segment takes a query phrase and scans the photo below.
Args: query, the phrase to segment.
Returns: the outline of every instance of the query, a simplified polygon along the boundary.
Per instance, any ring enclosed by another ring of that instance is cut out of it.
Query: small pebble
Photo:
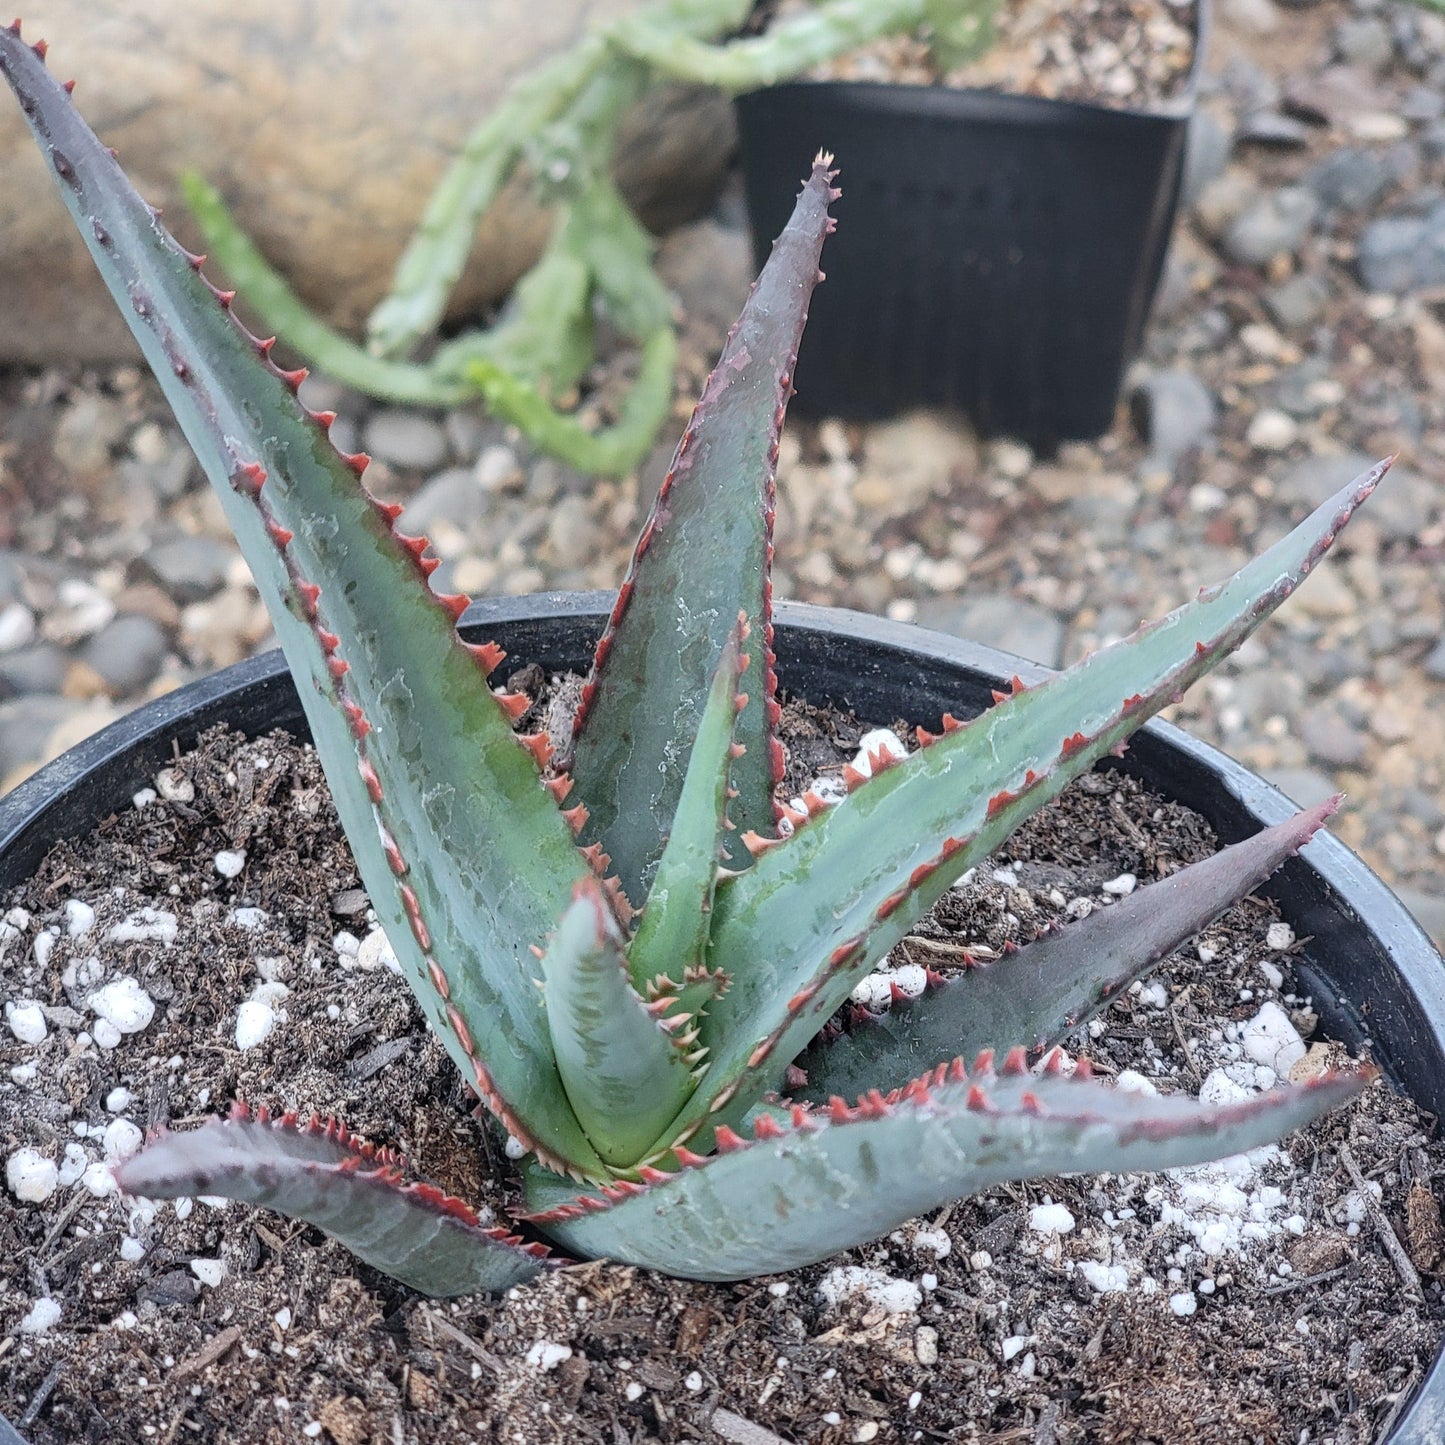
[[[1036,1233],[1050,1234],[1055,1233],[1063,1234],[1071,1232],[1075,1227],[1075,1217],[1068,1208],[1063,1205],[1046,1202],[1032,1207],[1029,1216],[1029,1228]]]
[[[47,1036],[48,1030],[46,1019],[40,1005],[33,1001],[22,1001],[15,1003],[6,1003],[4,1009],[7,1026],[19,1042],[33,1046],[42,1043]]]
[[[228,879],[234,879],[243,871],[246,863],[246,850],[222,850],[214,855],[214,868],[221,876]]]
[[[226,1272],[224,1261],[220,1259],[202,1259],[191,1259],[190,1268],[202,1285],[214,1288],[219,1285]]]
[[[44,1203],[54,1193],[58,1182],[58,1168],[54,1161],[27,1147],[19,1149],[9,1156],[6,1166],[6,1180],[8,1188],[22,1203]]]
[[[90,995],[88,1003],[101,1022],[108,1024],[120,1035],[139,1033],[151,1023],[155,1012],[154,1002],[134,977],[124,976],[109,983]],[[95,1037],[100,1041],[99,1026]]]
[[[49,1331],[61,1318],[62,1308],[59,1302],[53,1298],[47,1296],[36,1300],[29,1311],[21,1319],[18,1326],[19,1333],[29,1335],[40,1335]]]

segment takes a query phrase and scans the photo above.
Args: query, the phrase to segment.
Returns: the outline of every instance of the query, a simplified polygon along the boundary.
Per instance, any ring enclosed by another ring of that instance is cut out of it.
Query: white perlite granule
[[[865,733],[859,740],[857,753],[851,765],[866,776],[871,776],[872,770],[870,755],[882,751],[895,760],[907,757],[907,747],[890,729],[879,728]]]
[[[239,1006],[234,1033],[237,1048],[243,1051],[256,1047],[265,1041],[272,1033],[278,1020],[286,1019],[285,1011],[275,1006],[290,993],[284,982],[262,980],[253,990],[252,995]]]
[[[57,1164],[29,1147],[16,1150],[7,1160],[6,1171],[7,1186],[17,1199],[26,1203],[42,1203],[49,1199],[57,1187],[58,1177]]]
[[[1308,1049],[1288,1015],[1278,1003],[1271,1000],[1264,1003],[1257,1014],[1240,1028],[1239,1042],[1246,1056],[1258,1064],[1271,1069],[1281,1078],[1287,1077],[1292,1066],[1305,1056]]]
[[[71,899],[64,904],[67,935],[72,938],[79,938],[90,932],[95,922],[95,911],[89,904],[77,899]]]
[[[134,1034],[144,1030],[152,1021],[155,1011],[154,1002],[134,977],[124,976],[105,985],[90,995],[88,1002],[91,1009],[120,1035]],[[96,1041],[101,1042],[101,1033],[96,1030]]]
[[[61,1318],[62,1309],[60,1303],[53,1298],[46,1296],[36,1300],[31,1308],[19,1323],[18,1329],[21,1334],[40,1335],[49,1331]]]
[[[877,1270],[858,1266],[840,1266],[828,1272],[817,1285],[817,1295],[835,1309],[855,1298],[860,1298],[890,1314],[916,1313],[922,1302],[922,1291],[916,1283],[895,1278]]]
[[[115,942],[159,942],[169,946],[175,942],[178,932],[178,920],[176,914],[145,906],[109,929],[108,938]]]
[[[1036,1233],[1049,1234],[1057,1233],[1062,1234],[1070,1232],[1075,1228],[1076,1221],[1070,1210],[1065,1206],[1047,1201],[1031,1208],[1029,1218],[1029,1228]]]
[[[527,1365],[541,1372],[548,1372],[555,1369],[559,1364],[572,1357],[573,1351],[570,1346],[549,1340],[537,1340],[528,1350],[524,1360]]]
[[[46,1020],[40,1005],[31,999],[13,1003],[6,1003],[4,1009],[7,1025],[17,1040],[23,1044],[38,1045],[44,1041],[48,1032]]]
[[[226,1272],[224,1261],[220,1259],[193,1259],[190,1263],[190,1268],[202,1285],[214,1288],[219,1285]]]
[[[244,869],[246,861],[246,851],[239,850],[223,850],[216,853],[213,861],[216,872],[226,879],[237,878]]]
[[[400,973],[400,966],[393,949],[386,934],[380,927],[376,927],[361,940],[356,954],[358,966],[364,970],[384,969],[396,973]]]

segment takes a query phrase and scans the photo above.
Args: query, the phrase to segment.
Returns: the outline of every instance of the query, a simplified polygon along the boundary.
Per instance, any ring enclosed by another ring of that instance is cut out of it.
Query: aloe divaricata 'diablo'
[[[490,684],[505,658],[495,646],[464,644],[454,627],[466,599],[431,593],[426,542],[394,531],[397,509],[363,488],[364,456],[340,454],[296,392],[305,373],[283,371],[140,198],[15,26],[0,30],[0,58],[72,214],[219,495],[270,609],[368,894],[422,1008],[469,1085],[524,1150],[525,1219],[564,1248],[704,1278],[734,1278],[813,1262],[949,1200],[1000,1182],[1067,1171],[1170,1168],[1248,1149],[1297,1127],[1359,1089],[1364,1070],[1222,1106],[1115,1092],[1081,1065],[1068,1077],[1055,1044],[1269,873],[1322,825],[1330,804],[1228,849],[1101,916],[945,981],[880,1019],[844,1025],[850,992],[967,869],[1241,642],[1309,573],[1385,468],[1372,468],[1238,574],[1171,614],[964,723],[947,715],[904,761],[879,751],[834,806],[807,792],[800,811],[774,801],[781,772],[770,597],[774,475],[793,362],[835,197],[831,158],[820,155],[707,384],[644,528],[589,674],[562,757],[546,734],[514,731],[527,699]],[[229,1120],[159,1137],[118,1172],[126,1190],[156,1197],[224,1193],[315,1222],[377,1267],[434,1294],[504,1287],[547,1265],[544,1248],[494,1228],[336,1125],[238,1108]]]

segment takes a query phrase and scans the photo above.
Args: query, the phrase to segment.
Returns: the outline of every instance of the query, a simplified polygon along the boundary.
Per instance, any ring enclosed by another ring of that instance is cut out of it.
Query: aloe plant
[[[1332,804],[1301,815],[989,967],[969,970],[875,1020],[850,1018],[849,993],[963,873],[1250,634],[1314,567],[1387,465],[1376,466],[1231,579],[1135,634],[964,722],[945,715],[905,761],[880,753],[844,772],[849,794],[833,807],[809,791],[797,811],[776,801],[782,766],[771,636],[769,564],[779,429],[835,192],[830,157],[820,155],[708,382],[639,540],[560,757],[546,734],[513,729],[528,700],[500,685],[501,650],[458,640],[464,597],[432,594],[425,540],[395,533],[396,508],[363,490],[364,456],[340,454],[295,393],[303,373],[281,371],[132,188],[16,27],[0,31],[0,59],[72,213],[218,493],[270,608],[364,883],[422,1008],[467,1082],[522,1151],[523,1215],[535,1238],[480,1227],[476,1215],[333,1123],[248,1112],[156,1140],[118,1171],[126,1190],[155,1197],[223,1193],[315,1222],[375,1266],[434,1294],[503,1288],[548,1265],[543,1243],[706,1279],[732,1278],[816,1261],[958,1196],[1006,1181],[1073,1170],[1165,1169],[1244,1150],[1295,1128],[1359,1089],[1368,1069],[1222,1107],[1114,1092],[1081,1062],[1067,1077],[1058,1044],[1095,1010],[1267,875],[1321,826]]]

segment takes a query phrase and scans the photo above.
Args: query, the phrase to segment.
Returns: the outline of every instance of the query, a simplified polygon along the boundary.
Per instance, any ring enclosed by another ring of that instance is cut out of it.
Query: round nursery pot
[[[825,263],[827,281],[814,295],[797,365],[798,411],[867,421],[928,403],[961,409],[983,436],[1006,434],[1047,451],[1060,441],[1098,437],[1111,425],[1125,368],[1138,349],[1163,265],[1179,197],[1186,139],[1205,34],[1205,8],[1200,1],[1193,70],[1181,98],[1158,110],[1131,110],[956,88],[865,82],[797,82],[747,94],[736,101],[746,197],[758,265],[789,216],[805,161],[820,145],[838,156],[843,194]]]
[[[1323,833],[1259,890],[1277,901],[1282,916],[1307,943],[1293,962],[1330,1035],[1354,1047],[1368,1038],[1374,1057],[1392,1083],[1436,1115],[1445,1109],[1445,962],[1400,902],[1346,847]],[[0,887],[25,881],[55,842],[83,834],[128,801],[172,756],[218,722],[254,735],[279,726],[306,735],[300,702],[280,654],[273,652],[234,666],[139,709],[51,763],[0,801]],[[934,724],[944,710],[970,716],[989,705],[991,689],[1017,673],[1027,682],[1045,677],[1046,670],[989,647],[843,610],[783,603],[777,614],[778,670],[784,686],[795,694],[850,709],[863,718],[905,717]],[[1296,810],[1282,794],[1227,757],[1170,725],[1154,721],[1136,736],[1124,759],[1106,765],[1122,768],[1204,816],[1226,844],[1283,820]],[[584,670],[611,604],[609,593],[539,595],[474,603],[461,622],[470,640],[493,639],[506,649],[514,666],[535,662],[549,670]],[[1445,1439],[1445,1374],[1438,1359],[1389,1437],[1396,1443]],[[11,1439],[0,1419],[0,1442]]]

